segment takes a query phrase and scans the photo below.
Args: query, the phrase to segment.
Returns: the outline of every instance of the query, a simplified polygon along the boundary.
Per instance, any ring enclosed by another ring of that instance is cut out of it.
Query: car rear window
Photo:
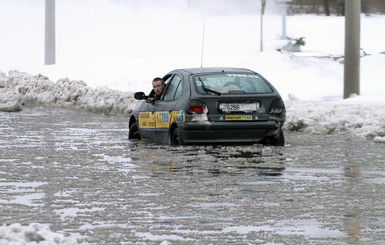
[[[196,91],[201,94],[209,94],[216,93],[220,94],[235,93],[244,93],[248,94],[261,93],[271,93],[274,91],[267,82],[261,77],[256,74],[222,74],[215,74],[195,76],[194,78],[194,82],[196,86]]]

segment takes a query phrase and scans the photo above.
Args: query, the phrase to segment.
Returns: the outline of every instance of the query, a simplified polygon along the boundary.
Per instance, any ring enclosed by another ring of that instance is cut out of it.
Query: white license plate
[[[243,103],[245,104],[239,103],[222,103],[219,105],[219,109],[224,112],[241,112],[239,111],[246,112],[257,111],[259,107],[259,104],[257,103]]]

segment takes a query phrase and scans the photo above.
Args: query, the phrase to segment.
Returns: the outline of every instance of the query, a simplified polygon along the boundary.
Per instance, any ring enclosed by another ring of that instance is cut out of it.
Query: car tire
[[[278,138],[274,138],[272,141],[272,145],[277,146],[284,146],[285,144],[285,139],[283,131],[281,130],[278,136]]]
[[[284,146],[285,144],[285,139],[283,131],[281,130],[278,136],[279,137],[269,137],[264,140],[264,144],[266,144],[276,146]]]
[[[182,137],[180,133],[180,129],[178,128],[176,128],[173,132],[171,141],[171,145],[183,145],[183,141]]]
[[[141,140],[141,137],[138,130],[137,122],[136,122],[132,124],[129,129],[129,140]]]

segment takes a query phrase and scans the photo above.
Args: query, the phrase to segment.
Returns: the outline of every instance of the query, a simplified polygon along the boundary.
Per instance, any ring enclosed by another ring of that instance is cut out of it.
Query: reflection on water
[[[152,172],[152,176],[155,177],[167,173],[172,173],[190,175],[198,175],[207,174],[212,176],[229,175],[233,176],[242,175],[246,173],[261,176],[274,177],[281,176],[285,169],[285,165],[286,160],[283,153],[284,148],[280,147],[266,147],[261,145],[245,146],[188,146],[176,147],[162,146],[151,144],[145,145],[141,144],[139,148],[132,148],[132,159],[140,165],[140,162],[153,164],[151,168],[146,168],[146,170]]]

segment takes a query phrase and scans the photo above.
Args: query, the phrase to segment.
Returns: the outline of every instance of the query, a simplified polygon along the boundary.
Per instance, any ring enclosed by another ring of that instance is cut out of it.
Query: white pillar
[[[285,3],[283,3],[281,4],[282,12],[282,30],[281,39],[285,39],[287,38],[286,31],[286,22],[287,10],[287,6],[289,6]]]
[[[45,0],[45,65],[50,65],[55,64],[55,59],[56,55],[55,48],[56,50],[55,31],[55,0]]]
[[[287,39],[286,28],[286,20],[288,5],[288,3],[292,2],[292,0],[278,0],[279,4],[280,3],[282,14],[282,30],[281,39]]]

